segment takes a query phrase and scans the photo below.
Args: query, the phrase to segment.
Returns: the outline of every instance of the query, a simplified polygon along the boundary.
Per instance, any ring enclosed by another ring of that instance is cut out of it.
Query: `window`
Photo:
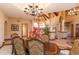
[[[38,24],[37,23],[33,23],[33,27],[34,27],[38,28]]]
[[[39,27],[41,28],[45,28],[45,24],[44,23],[40,23]]]
[[[41,28],[45,28],[45,23],[42,22],[42,23],[37,24],[39,23],[33,23],[33,27],[39,28],[37,27]]]

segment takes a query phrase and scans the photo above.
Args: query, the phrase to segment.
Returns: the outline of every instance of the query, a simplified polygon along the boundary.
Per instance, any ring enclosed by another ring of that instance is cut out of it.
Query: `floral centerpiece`
[[[41,40],[42,34],[43,36],[43,31],[41,29],[33,27],[32,31],[29,33],[29,38],[32,39],[37,39]]]

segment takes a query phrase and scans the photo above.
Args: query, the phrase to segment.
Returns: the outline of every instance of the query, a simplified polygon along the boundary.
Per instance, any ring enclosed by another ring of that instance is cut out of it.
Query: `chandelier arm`
[[[39,6],[37,4],[36,6],[34,2],[32,5],[27,5],[30,7],[28,8],[26,7],[24,11],[25,13],[30,15],[33,16],[37,16],[42,14],[43,12],[42,13],[43,8],[39,8]]]

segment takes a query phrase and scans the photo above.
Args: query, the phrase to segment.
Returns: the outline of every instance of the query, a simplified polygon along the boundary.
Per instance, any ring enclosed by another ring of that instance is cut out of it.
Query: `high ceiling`
[[[32,4],[30,3],[0,3],[0,9],[9,17],[13,17],[25,19],[32,19],[32,17],[30,16],[28,16],[23,12],[25,7],[29,4]],[[36,4],[40,6],[39,7],[44,9],[43,12],[46,13],[60,11],[67,10],[73,8],[77,6],[79,6],[79,4],[77,3],[38,3]]]

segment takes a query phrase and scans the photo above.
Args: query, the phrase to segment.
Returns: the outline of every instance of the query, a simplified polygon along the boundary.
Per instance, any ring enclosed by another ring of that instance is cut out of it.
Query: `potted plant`
[[[49,28],[46,24],[46,27],[42,30],[44,31],[44,35],[50,36],[49,35],[49,31],[50,33]]]

